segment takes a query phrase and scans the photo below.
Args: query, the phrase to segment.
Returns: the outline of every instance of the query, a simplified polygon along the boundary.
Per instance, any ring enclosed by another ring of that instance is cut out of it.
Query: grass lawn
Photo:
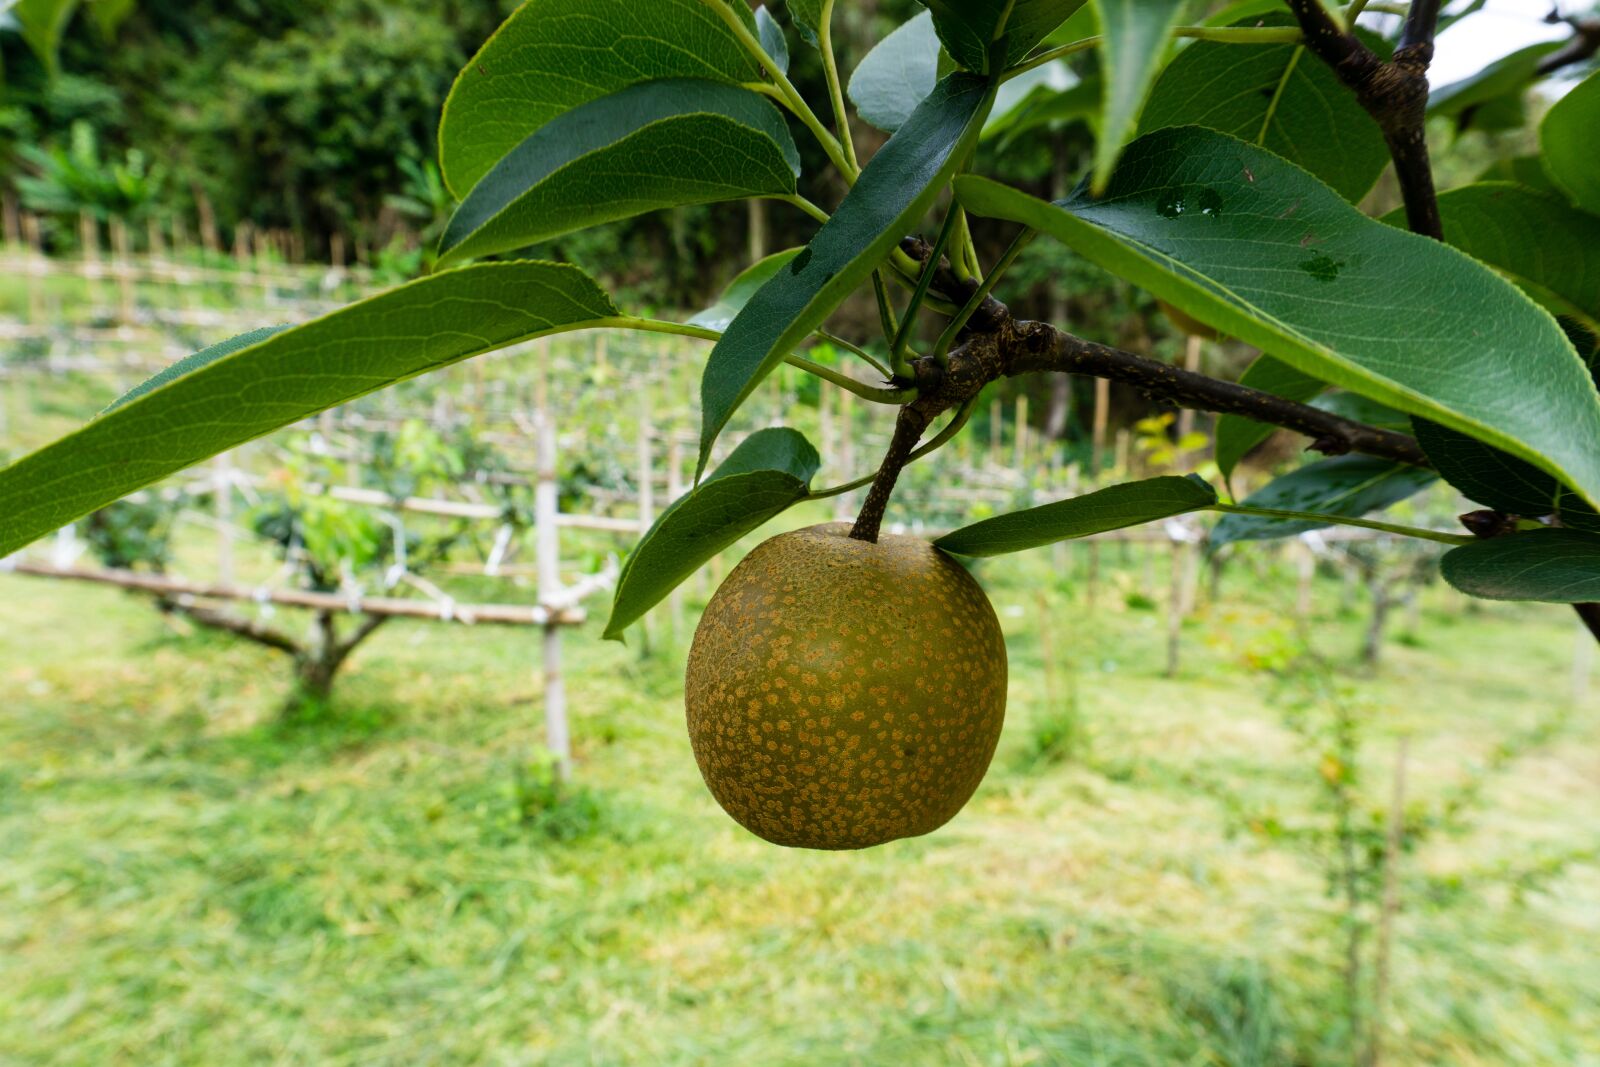
[[[326,714],[279,722],[287,664],[217,635],[180,632],[138,598],[117,591],[0,575],[0,1062],[12,1063],[639,1064],[1331,1064],[1351,1061],[1343,974],[1348,926],[1327,877],[1336,850],[1328,781],[1353,779],[1355,842],[1380,852],[1397,737],[1412,738],[1407,788],[1418,839],[1403,860],[1383,1032],[1386,1064],[1600,1064],[1600,730],[1595,703],[1571,706],[1572,618],[1554,607],[1480,606],[1432,589],[1417,634],[1392,643],[1375,679],[1352,666],[1363,618],[1338,612],[1338,584],[1320,585],[1311,642],[1336,670],[1320,697],[1283,670],[1294,659],[1293,578],[1265,564],[1238,567],[1188,624],[1181,677],[1163,678],[1164,616],[1127,606],[1142,573],[1114,556],[1093,612],[1044,551],[986,565],[981,572],[1009,634],[1013,677],[1007,730],[992,772],[967,810],[939,833],[855,855],[786,851],[763,844],[726,819],[699,781],[682,725],[681,656],[660,627],[652,654],[598,641],[596,621],[567,639],[579,786],[557,803],[524,770],[542,734],[534,632],[394,623],[359,652]],[[1056,663],[1049,699],[1038,634],[1047,609]],[[1360,753],[1336,747],[1326,727],[1341,707]]]

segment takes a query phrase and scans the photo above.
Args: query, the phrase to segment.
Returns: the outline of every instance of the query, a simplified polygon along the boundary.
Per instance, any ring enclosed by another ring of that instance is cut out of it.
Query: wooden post
[[[1045,706],[1052,715],[1060,710],[1057,669],[1049,592],[1041,588],[1036,593],[1037,618],[1040,652],[1044,670]]]
[[[855,449],[854,393],[844,392],[840,395],[839,424],[841,465],[844,479],[848,480],[856,476]],[[834,497],[834,518],[839,521],[848,521],[854,518],[852,504],[857,494],[847,493]]]
[[[824,471],[830,476],[839,474],[837,463],[835,434],[836,430],[833,414],[833,390],[825,387],[820,390],[819,401],[819,436],[820,452]],[[843,478],[851,477],[849,472],[845,472]]]
[[[768,240],[767,209],[766,201],[758,198],[747,199],[748,239],[748,251],[751,264],[767,256]]]
[[[222,246],[214,210],[209,198],[203,191],[196,187],[195,194],[202,247],[207,256],[220,256]]]
[[[1091,467],[1094,477],[1091,482],[1097,482],[1102,469],[1107,434],[1109,407],[1109,380],[1097,377],[1094,384],[1094,395],[1092,419],[1092,444]]]
[[[43,257],[42,236],[38,218],[31,213],[23,213],[21,220],[21,225],[24,241],[30,252],[30,261],[27,275],[28,307],[29,321],[33,323],[42,323],[45,319],[42,283],[36,268],[43,265],[39,262]]]
[[[214,514],[218,529],[217,581],[220,585],[233,585],[235,569],[234,550],[232,453],[224,452],[217,455],[212,465]]]
[[[1576,624],[1571,676],[1572,698],[1575,707],[1581,707],[1587,704],[1589,695],[1591,672],[1595,639],[1580,619]]]
[[[668,452],[667,487],[669,502],[675,502],[683,493],[683,478],[682,473],[683,455],[682,443],[676,431],[669,436]],[[684,627],[684,598],[681,583],[669,594],[669,624],[674,645],[682,641]]]
[[[345,237],[341,232],[334,232],[330,238],[330,257],[332,267],[338,270],[344,270],[346,263]]]
[[[1309,622],[1313,611],[1313,589],[1316,564],[1315,556],[1309,545],[1297,538],[1294,543],[1297,571],[1296,617],[1303,623]]]
[[[13,192],[9,188],[0,192],[0,218],[3,218],[3,235],[5,244],[10,246],[19,244],[22,240],[20,220],[20,206]]]
[[[1202,338],[1192,334],[1187,337],[1184,366],[1187,371],[1198,372],[1201,364],[1202,346]],[[1186,407],[1180,409],[1176,428],[1180,440],[1193,431],[1195,424],[1195,411]]]
[[[114,258],[113,269],[116,276],[119,296],[119,317],[121,322],[130,324],[134,319],[134,294],[129,234],[125,224],[120,218],[113,218],[109,225]]]
[[[1027,466],[1029,429],[1028,420],[1028,396],[1023,392],[1016,397],[1015,412],[1016,425],[1015,429],[1014,452],[1015,456],[1014,467],[1018,474],[1027,477]]]
[[[161,261],[165,256],[163,228],[159,219],[153,214],[147,218],[146,230],[147,254],[151,261]]]
[[[537,481],[535,492],[536,547],[539,599],[542,604],[553,605],[560,590],[558,522],[557,443],[556,428],[548,406],[540,406],[537,429]],[[564,782],[571,776],[571,749],[567,718],[566,692],[561,666],[561,627],[552,620],[543,627],[543,666],[546,745],[553,759],[556,778]]]
[[[80,264],[90,305],[99,306],[101,298],[101,288],[99,281],[101,276],[100,261],[99,229],[97,221],[86,210],[79,213]]]
[[[642,388],[638,394],[638,424],[637,447],[639,537],[643,539],[655,521],[652,439],[654,433],[649,391]],[[640,654],[648,656],[651,644],[651,626],[649,612],[640,621],[641,641]],[[603,333],[597,342],[603,354],[605,341]]]
[[[1003,426],[1003,407],[1002,402],[998,397],[991,402],[990,419],[990,444],[988,460],[988,465],[991,470],[1001,467],[1002,430]]]
[[[1184,616],[1187,565],[1189,546],[1186,540],[1174,536],[1171,545],[1171,564],[1167,648],[1166,677],[1176,677],[1180,666],[1181,633]]]
[[[1115,469],[1121,474],[1126,474],[1130,469],[1131,435],[1127,428],[1117,430],[1115,437]]]

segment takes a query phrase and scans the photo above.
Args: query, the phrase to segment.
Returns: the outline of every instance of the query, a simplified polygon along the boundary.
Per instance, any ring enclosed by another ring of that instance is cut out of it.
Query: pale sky
[[[1565,25],[1547,25],[1542,20],[1552,7],[1551,0],[1490,0],[1485,8],[1441,33],[1436,40],[1436,50],[1430,71],[1430,82],[1437,88],[1471,75],[1498,58],[1537,42],[1566,39],[1573,32]],[[1589,9],[1593,5],[1568,1],[1559,5],[1568,14]],[[1449,7],[1463,6],[1457,2]]]

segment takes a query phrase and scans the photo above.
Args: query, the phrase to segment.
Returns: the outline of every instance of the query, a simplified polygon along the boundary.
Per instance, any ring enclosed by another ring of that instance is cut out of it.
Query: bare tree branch
[[[163,610],[182,615],[206,627],[225,631],[294,656],[300,655],[303,650],[298,641],[259,621],[240,617],[219,609],[186,598],[176,599],[163,597],[158,601]]]
[[[1340,26],[1319,0],[1285,0],[1302,28],[1307,49],[1329,66],[1379,125],[1389,148],[1406,207],[1409,226],[1415,232],[1442,239],[1443,232],[1426,140],[1425,123],[1429,88],[1426,73],[1431,62],[1440,7],[1440,0],[1415,0],[1406,19],[1401,44],[1387,63],[1351,32]]]

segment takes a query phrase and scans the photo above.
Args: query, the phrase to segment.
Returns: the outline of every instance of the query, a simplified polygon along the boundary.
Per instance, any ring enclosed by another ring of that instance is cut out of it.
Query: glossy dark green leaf
[[[441,263],[514,250],[580,229],[669,207],[793,193],[801,162],[786,123],[772,102],[749,90],[707,80],[671,79],[637,84],[566,111],[539,128],[493,167],[466,197],[450,221],[440,241]]]
[[[1239,378],[1241,384],[1299,402],[1307,402],[1325,388],[1324,383],[1270,356],[1263,355],[1257,357]],[[1214,458],[1224,477],[1229,477],[1246,454],[1276,431],[1273,426],[1240,416],[1224,415],[1218,418],[1215,431]]]
[[[755,16],[758,38],[763,49],[781,71],[787,74],[790,64],[790,53],[787,39],[782,28],[775,20],[766,5],[756,9]]]
[[[1552,312],[1580,319],[1591,331],[1600,330],[1600,218],[1575,208],[1555,196],[1506,182],[1476,183],[1440,194],[1439,206],[1446,242],[1505,274]],[[1392,224],[1404,225],[1402,210],[1385,217]]]
[[[975,143],[993,93],[992,83],[971,74],[956,74],[946,78],[866,165],[858,180],[830,219],[789,265],[760,288],[731,323],[711,353],[702,378],[702,432],[698,471],[703,471],[712,445],[732,414],[757,385],[863,281],[922,218]]]
[[[1172,126],[1201,125],[1268,148],[1315,175],[1353,203],[1365,196],[1390,158],[1380,129],[1330,67],[1298,45],[1242,45],[1200,40],[1186,47],[1161,73],[1140,120],[1141,133]],[[1296,22],[1286,11],[1242,20],[1237,26],[1292,26]],[[1384,55],[1389,51],[1384,40],[1361,30],[1363,41]]]
[[[1587,211],[1600,214],[1600,107],[1600,70],[1592,74],[1553,105],[1540,125],[1540,144],[1545,168],[1554,184],[1564,192],[1570,200]]]
[[[1542,160],[1536,155],[1521,155],[1497,160],[1483,171],[1476,180],[1481,183],[1494,182],[1512,182],[1536,191],[1562,196],[1550,179],[1544,168]]]
[[[799,432],[784,427],[760,430],[745,439],[723,463],[698,486],[667,508],[630,554],[621,572],[605,637],[614,640],[709,559],[808,495],[809,483],[821,464],[818,454]]]
[[[299,326],[260,336],[251,344],[225,343],[192,358],[178,375],[159,375],[154,388],[138,390],[79,430],[0,470],[0,558],[61,525],[193,464],[328,408],[430,370],[519,341],[610,322],[618,313],[608,297],[582,271],[564,264],[513,261],[444,272],[376,296]]]
[[[929,12],[924,11],[897,28],[877,44],[864,58],[851,76],[848,92],[862,118],[879,129],[892,132],[899,129],[918,105],[933,89],[937,82],[941,46]]]
[[[1443,478],[1470,500],[1496,510],[1537,519],[1557,511],[1560,486],[1556,479],[1532,465],[1466,436],[1423,419],[1414,419],[1413,430],[1424,452]]]
[[[1460,129],[1477,128],[1489,130],[1510,128],[1522,124],[1524,112],[1522,98],[1527,89],[1538,77],[1538,67],[1541,60],[1561,46],[1560,42],[1542,42],[1514,52],[1490,64],[1478,73],[1433,90],[1429,97],[1428,115],[1453,118]]]
[[[1105,197],[1093,199],[1082,189],[1058,207],[981,177],[963,176],[956,183],[961,202],[975,214],[1008,218],[1055,235],[1081,254],[1194,317],[1322,380],[1449,426],[1527,459],[1571,485],[1592,502],[1600,498],[1600,402],[1586,368],[1553,318],[1491,269],[1439,242],[1371,220],[1308,174],[1272,154],[1215,131],[1190,127],[1157,131],[1132,144]]]
[[[584,0],[580,8],[571,0],[526,0],[489,39],[456,78],[441,117],[439,160],[449,188],[461,197],[529,135],[560,114],[634,84],[660,79],[697,78],[738,85],[762,79],[762,68],[709,3],[697,0]],[[753,15],[742,1],[729,7],[753,36],[756,31]]]
[[[1138,120],[1167,56],[1172,32],[1181,22],[1186,0],[1092,0],[1101,28],[1100,52],[1103,93],[1101,117],[1097,132],[1091,185],[1097,193],[1103,192],[1126,142],[1134,135]]]
[[[1084,5],[1084,0],[920,0],[930,11],[939,36],[949,54],[963,67],[980,73],[997,72],[1015,64]]]
[[[716,303],[698,313],[689,320],[690,324],[721,332],[725,330],[758,290],[802,252],[801,247],[782,251],[763,258],[744,270],[727,285]]]
[[[1300,511],[1356,519],[1396,504],[1437,481],[1435,471],[1362,455],[1348,455],[1309,464],[1272,481],[1243,501],[1245,505],[1269,509]],[[1323,527],[1331,523],[1305,520],[1270,519],[1252,515],[1226,514],[1213,530],[1210,543],[1214,550],[1232,542],[1280,538]]]
[[[1600,535],[1573,530],[1545,529],[1492,538],[1450,550],[1441,560],[1441,572],[1446,581],[1461,592],[1484,599],[1577,603],[1600,601]]]
[[[959,556],[986,557],[1031,549],[1063,540],[1134,526],[1210,507],[1217,502],[1217,493],[1200,478],[1167,476],[1116,485],[1072,498],[984,520],[940,537],[935,546]]]
[[[60,43],[67,24],[79,5],[79,0],[15,0],[8,10],[25,42],[50,72],[57,70]]]

